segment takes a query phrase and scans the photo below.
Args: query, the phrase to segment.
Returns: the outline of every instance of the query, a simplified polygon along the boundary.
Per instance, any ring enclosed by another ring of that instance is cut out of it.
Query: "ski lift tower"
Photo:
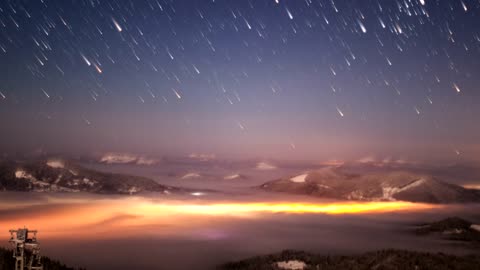
[[[40,248],[39,243],[36,236],[37,232],[36,230],[29,230],[26,228],[15,230],[10,230],[11,237],[9,241],[14,248],[13,252],[13,256],[15,259],[15,270],[43,270],[43,267],[41,263]]]

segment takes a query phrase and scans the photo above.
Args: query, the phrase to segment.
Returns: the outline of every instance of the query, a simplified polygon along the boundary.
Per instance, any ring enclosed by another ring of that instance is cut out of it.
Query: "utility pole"
[[[11,237],[9,241],[12,245],[14,249],[13,252],[13,256],[15,259],[15,270],[43,270],[43,267],[41,263],[40,248],[39,243],[36,236],[37,232],[36,230],[29,230],[26,228],[15,230],[10,230]]]

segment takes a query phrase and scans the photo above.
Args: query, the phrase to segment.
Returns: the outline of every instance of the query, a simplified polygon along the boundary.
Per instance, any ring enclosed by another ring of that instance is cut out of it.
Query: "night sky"
[[[214,154],[223,157],[298,159],[358,159],[368,157],[410,160],[480,160],[480,0],[474,0],[209,0],[92,0],[88,1],[74,0],[2,0],[0,6],[0,145],[3,152],[35,152],[90,153],[106,151],[145,153],[153,155],[182,155],[194,152]]]

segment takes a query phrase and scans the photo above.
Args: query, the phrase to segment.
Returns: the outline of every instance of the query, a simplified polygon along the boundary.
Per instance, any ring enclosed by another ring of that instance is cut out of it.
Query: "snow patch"
[[[470,229],[480,232],[480,224],[472,224],[470,227]]]
[[[197,173],[189,173],[185,174],[185,175],[180,178],[182,179],[188,179],[197,178],[201,177],[201,175]]]
[[[153,165],[157,163],[157,160],[145,157],[146,156],[139,156],[131,154],[124,154],[108,153],[103,156],[100,160],[101,163],[112,164],[128,164],[132,163],[138,165]]]
[[[134,186],[132,188],[131,186],[128,190],[128,193],[131,195],[136,193],[140,191],[140,189]]]
[[[154,165],[157,163],[157,160],[144,157],[139,157],[137,161],[136,162],[137,165],[145,165],[149,166]]]
[[[125,164],[134,162],[137,158],[136,156],[128,154],[116,154],[111,153],[104,155],[100,160],[100,162],[110,164]]]
[[[240,176],[239,174],[232,174],[234,175],[229,175],[224,177],[225,180],[233,180],[241,177]]]
[[[75,179],[67,183],[69,186],[78,186],[80,184],[80,180],[79,179]],[[55,184],[59,183],[57,181],[56,180]]]
[[[18,179],[28,179],[33,181],[37,180],[32,175],[27,173],[26,171],[22,170],[17,170],[15,173],[15,177]]]
[[[403,159],[397,159],[390,156],[385,157],[382,159],[383,158],[378,158],[378,159],[373,156],[367,156],[360,159],[356,160],[356,163],[364,164],[367,165],[367,164],[379,167],[390,166],[396,166],[405,164],[410,163],[414,163]]]
[[[59,191],[64,192],[79,192],[79,190],[72,189],[64,187],[57,186],[56,184],[51,184],[37,179],[32,175],[23,170],[17,170],[15,173],[15,177],[18,179],[28,179],[31,184],[33,188],[32,191],[37,192],[55,192]],[[61,177],[60,175],[59,178]]]
[[[426,182],[426,180],[422,178],[419,179],[414,181],[402,187],[383,187],[383,199],[387,200],[394,201],[393,195],[407,190],[418,186]]]
[[[289,270],[302,270],[306,268],[307,266],[307,264],[305,262],[296,260],[292,260],[288,261],[284,261],[278,262],[276,264],[278,268]]]
[[[463,229],[454,228],[456,229],[446,230],[442,232],[442,233],[446,235],[456,234],[460,234],[465,232],[464,231]]]
[[[96,184],[96,181],[93,181],[87,178],[83,178],[83,183],[92,187]]]
[[[217,155],[213,154],[195,153],[191,153],[188,157],[192,159],[195,159],[201,161],[208,161],[213,160],[217,157],[215,156]]]
[[[60,160],[50,160],[48,161],[47,161],[46,165],[52,168],[59,169],[63,169],[65,166],[64,162]]]
[[[326,185],[321,184],[317,184],[317,187],[321,188],[330,189],[331,189],[331,187]]]
[[[308,174],[301,174],[303,175],[299,175],[290,179],[290,181],[294,182],[295,183],[303,183],[305,182],[307,177],[308,177]]]
[[[277,168],[277,167],[271,164],[264,162],[259,162],[256,167],[256,169],[261,170],[273,170]]]
[[[350,200],[364,200],[365,198],[363,192],[360,190],[356,190],[352,192],[346,197]]]
[[[376,162],[376,161],[375,157],[371,156],[367,156],[362,158],[361,158],[356,161],[359,163],[372,163]]]

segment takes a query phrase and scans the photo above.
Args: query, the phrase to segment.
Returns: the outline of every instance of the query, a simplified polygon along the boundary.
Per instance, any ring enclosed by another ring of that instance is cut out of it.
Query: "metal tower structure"
[[[15,270],[43,270],[43,267],[41,263],[40,248],[39,243],[36,236],[37,232],[36,230],[30,230],[26,228],[15,230],[10,230],[11,237],[9,241],[12,245],[14,249],[13,252],[13,256],[15,259]]]

